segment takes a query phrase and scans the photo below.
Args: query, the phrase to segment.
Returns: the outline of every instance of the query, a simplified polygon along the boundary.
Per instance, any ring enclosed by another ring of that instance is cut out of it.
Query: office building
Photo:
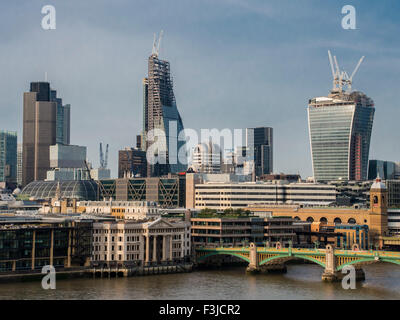
[[[170,65],[168,61],[159,59],[157,50],[154,47],[152,54],[148,60],[148,76],[143,82],[144,95],[143,100],[143,131],[142,148],[151,155],[151,159],[148,159],[149,164],[147,170],[147,176],[159,176],[171,173],[177,173],[186,171],[188,164],[181,163],[178,158],[178,150],[185,147],[185,142],[177,140],[179,133],[184,129],[182,120],[177,107],[175,97],[173,90],[173,82],[170,73]],[[158,134],[163,132],[163,136]]]
[[[4,182],[8,185],[15,187],[17,183],[17,169],[18,165],[17,158],[17,133],[12,131],[5,131],[1,130],[0,133],[0,182]]]
[[[32,82],[30,85],[30,91],[24,93],[23,120],[23,158],[22,185],[25,186],[30,182],[36,180],[44,180],[50,167],[50,146],[59,142],[63,144],[69,143],[69,106],[63,108],[61,99],[57,98],[55,90],[51,90],[49,82]]]
[[[84,180],[88,180],[89,178],[88,168],[86,166],[86,147],[82,146],[72,145],[57,144],[50,146],[50,169],[52,170],[47,171],[46,179],[47,181]]]
[[[146,177],[147,169],[146,152],[142,150],[138,149],[130,148],[126,148],[123,150],[119,150],[118,155],[118,178],[144,177]]]
[[[265,174],[269,174],[273,172],[273,129],[269,127],[260,127],[256,128],[246,128],[246,156],[254,161],[254,168],[256,176],[260,176]]]
[[[207,143],[202,143],[198,145],[194,148],[193,154],[192,167],[193,171],[199,173],[221,173],[221,157],[222,157],[220,148],[211,142],[211,141]]]
[[[307,109],[313,173],[315,181],[348,180],[367,180],[367,175],[370,141],[375,109],[373,100],[361,92],[351,90],[352,79],[347,79],[346,74],[337,69],[335,74],[332,63],[332,72],[334,80],[334,86],[329,95],[310,99]]]
[[[23,159],[22,152],[23,147],[22,143],[18,143],[17,146],[17,185],[20,186],[22,185],[22,163]]]
[[[388,192],[388,207],[391,208],[400,208],[400,180],[396,179],[397,180],[386,180],[385,182]]]
[[[286,181],[276,181],[274,182],[230,182],[226,183],[216,182],[211,182],[195,184],[187,184],[186,188],[187,196],[186,208],[194,208],[198,209],[207,208],[217,209],[238,208],[245,208],[252,204],[260,204],[264,203],[277,204],[302,204],[329,205],[336,202],[336,190],[334,186],[330,185],[307,183],[289,183]],[[191,198],[193,203],[188,203]],[[190,198],[190,194],[195,195]]]
[[[64,144],[66,145],[70,144],[70,104],[64,105],[62,103],[62,99],[57,97],[57,93],[56,90],[51,90],[51,101],[55,101],[57,105],[56,114],[56,143],[60,144]]]
[[[222,215],[214,217],[202,217],[201,213],[196,217],[191,217],[191,226],[192,242],[194,246],[217,246],[224,245],[241,246],[253,242],[261,246],[268,244],[273,247],[278,241],[284,246],[295,239],[296,233],[296,229],[293,225],[294,220],[290,217],[267,217],[263,218],[255,216],[249,217],[225,217]]]
[[[168,208],[185,207],[185,188],[186,182],[185,175],[169,175],[164,177],[130,178],[109,179],[97,181],[99,188],[99,199],[122,201],[145,201],[156,202],[162,208]]]
[[[35,270],[40,271],[44,265],[51,265],[57,268],[66,268],[84,266],[88,266],[90,262],[92,245],[92,221],[84,220],[77,220],[63,216],[53,216],[48,218],[42,217],[31,217],[11,216],[0,220],[0,245],[1,249],[0,262],[0,272],[16,272],[20,271],[25,272]]]
[[[308,206],[300,204],[295,205],[281,204],[272,205],[270,204],[258,204],[250,205],[247,209],[255,214],[262,213],[272,214],[272,216],[289,216],[299,221],[316,222],[321,222],[327,224],[343,224],[368,225],[370,244],[382,247],[383,243],[382,237],[388,235],[388,192],[385,184],[380,179],[376,179],[370,189],[370,203],[369,207],[354,206],[350,207],[320,206]]]
[[[375,178],[379,176],[379,177],[384,180],[389,179],[395,179],[395,173],[396,163],[391,161],[375,160],[369,160],[368,169],[368,180],[372,180],[377,179]]]

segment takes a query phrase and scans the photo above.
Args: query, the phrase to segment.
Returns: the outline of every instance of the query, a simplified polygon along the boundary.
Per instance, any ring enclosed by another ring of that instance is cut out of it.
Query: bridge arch
[[[294,254],[292,255],[278,255],[271,257],[267,258],[263,260],[259,263],[260,266],[268,263],[274,260],[281,259],[285,259],[284,263],[285,262],[295,259],[300,259],[307,260],[309,261],[317,264],[324,268],[325,268],[325,264],[322,262],[312,257],[303,255],[298,255]]]
[[[341,271],[345,266],[348,266],[356,264],[362,265],[365,264],[369,264],[372,262],[380,262],[391,263],[395,264],[400,265],[400,260],[393,260],[382,258],[375,260],[375,257],[369,257],[367,258],[363,258],[354,260],[341,265],[337,267],[337,271]]]
[[[214,251],[216,252],[211,252],[199,257],[197,260],[200,261],[204,260],[209,257],[219,255],[228,255],[237,257],[249,263],[250,263],[250,259],[241,254],[237,252],[228,252]]]

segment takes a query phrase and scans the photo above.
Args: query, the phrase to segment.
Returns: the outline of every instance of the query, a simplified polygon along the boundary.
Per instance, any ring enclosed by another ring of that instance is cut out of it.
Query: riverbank
[[[192,272],[193,268],[193,264],[189,263],[177,265],[165,266],[133,267],[134,268],[97,268],[79,267],[71,269],[56,268],[56,279],[60,280],[78,278],[107,278],[128,277],[141,276],[165,274],[182,273]],[[45,275],[39,270],[33,270],[33,271],[6,273],[0,273],[0,283],[18,282],[41,281]]]

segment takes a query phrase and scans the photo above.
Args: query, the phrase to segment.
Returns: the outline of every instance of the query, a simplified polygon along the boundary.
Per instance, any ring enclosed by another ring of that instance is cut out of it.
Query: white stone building
[[[93,224],[93,245],[92,264],[96,266],[103,267],[113,264],[124,266],[149,266],[174,264],[186,261],[190,258],[191,252],[190,223],[180,220],[176,220],[159,218],[151,221],[134,221],[126,220],[97,222]]]

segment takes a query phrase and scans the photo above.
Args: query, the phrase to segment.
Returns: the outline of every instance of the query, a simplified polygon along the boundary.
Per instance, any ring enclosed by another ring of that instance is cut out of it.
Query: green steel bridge
[[[248,247],[199,247],[195,249],[197,263],[205,260],[209,257],[219,255],[228,255],[237,257],[249,263],[246,271],[253,272],[259,272],[273,270],[283,270],[285,262],[295,259],[307,260],[324,268],[324,272],[322,276],[322,280],[327,281],[332,281],[339,280],[341,276],[343,268],[347,266],[353,266],[357,272],[357,280],[364,279],[364,274],[361,268],[364,265],[380,262],[394,263],[400,266],[400,252],[364,250],[360,250],[357,245],[353,246],[352,250],[347,250],[335,249],[329,245],[324,249],[291,248],[281,248],[279,242],[274,248],[258,247],[252,242]]]

